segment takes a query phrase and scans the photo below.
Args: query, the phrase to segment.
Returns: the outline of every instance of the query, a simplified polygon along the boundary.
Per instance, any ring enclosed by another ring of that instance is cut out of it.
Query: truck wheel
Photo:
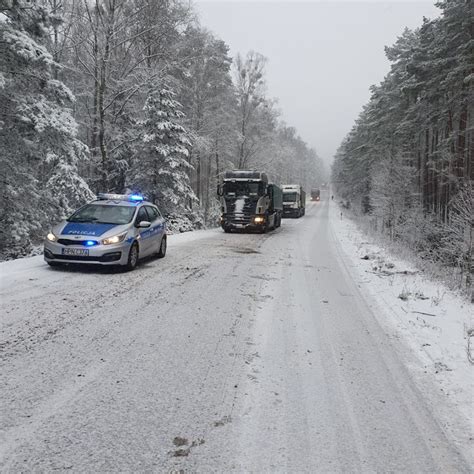
[[[231,230],[227,227],[226,227],[222,229],[225,231],[223,232],[227,233],[231,233]]]

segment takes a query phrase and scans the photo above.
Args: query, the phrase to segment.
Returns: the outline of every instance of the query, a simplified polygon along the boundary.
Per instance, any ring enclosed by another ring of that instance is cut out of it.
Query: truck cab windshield
[[[293,192],[294,193],[284,193],[283,196],[283,201],[286,202],[296,202],[297,200],[297,193]]]
[[[229,197],[246,196],[260,196],[264,194],[264,184],[256,182],[225,182],[224,185],[224,195]]]

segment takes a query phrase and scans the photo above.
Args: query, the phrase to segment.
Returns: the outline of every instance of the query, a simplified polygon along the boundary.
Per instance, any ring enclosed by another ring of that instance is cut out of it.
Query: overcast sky
[[[432,18],[440,14],[431,1],[393,1],[389,2],[373,1],[362,2],[356,1],[288,1],[284,2],[247,0],[234,2],[226,0],[212,1],[198,0],[197,5],[202,24],[228,43],[233,57],[237,52],[245,53],[250,50],[254,50],[268,57],[267,76],[268,96],[278,98],[283,119],[298,130],[299,134],[326,160],[330,161],[342,139],[350,129],[362,107],[369,99],[369,85],[380,82],[389,70],[389,63],[384,56],[384,46],[393,44],[405,27],[415,28],[421,25],[423,16]]]

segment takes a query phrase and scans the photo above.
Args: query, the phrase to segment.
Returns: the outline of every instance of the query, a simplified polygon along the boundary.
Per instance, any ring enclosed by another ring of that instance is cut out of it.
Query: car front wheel
[[[135,241],[132,245],[129,252],[128,260],[126,265],[126,269],[128,270],[132,270],[137,266],[139,257],[139,252],[138,245]]]
[[[161,241],[160,247],[157,255],[159,259],[165,257],[167,249],[167,239],[166,235],[164,235]]]

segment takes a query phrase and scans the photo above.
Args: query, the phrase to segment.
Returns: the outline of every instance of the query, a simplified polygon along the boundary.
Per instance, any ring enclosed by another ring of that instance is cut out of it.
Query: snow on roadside
[[[38,272],[48,268],[43,258],[43,255],[31,256],[0,262],[0,288],[14,284],[16,276],[23,274],[25,272],[30,272],[32,278]],[[222,230],[218,229],[211,229],[209,230],[200,230],[185,232],[184,233],[168,235],[168,248],[171,253],[173,248],[193,242],[213,235]]]
[[[423,366],[425,373],[431,374],[441,391],[460,412],[471,428],[472,437],[473,418],[474,366],[468,361],[468,333],[474,326],[474,305],[441,284],[430,280],[412,264],[393,255],[379,244],[375,240],[358,229],[355,223],[343,215],[335,203],[331,203],[330,221],[334,232],[350,262],[362,292],[365,292],[375,300],[382,311],[383,323],[389,322],[396,330],[396,337],[401,337],[411,348]],[[471,336],[471,346],[474,346],[474,337]]]
[[[220,228],[221,227],[217,228],[189,231],[183,233],[175,234],[168,235],[168,245],[172,247],[185,244],[211,236],[217,233],[223,233],[222,229]]]

